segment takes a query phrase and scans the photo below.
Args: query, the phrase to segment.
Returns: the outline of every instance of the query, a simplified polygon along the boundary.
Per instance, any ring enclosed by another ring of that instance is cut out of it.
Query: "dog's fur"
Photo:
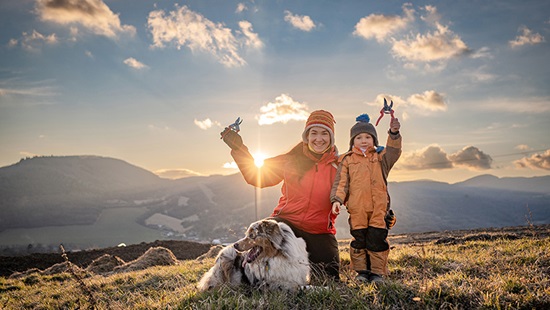
[[[242,284],[248,284],[254,287],[271,289],[276,288],[294,290],[308,283],[310,275],[310,269],[306,244],[302,238],[297,238],[291,229],[287,224],[265,219],[252,223],[249,227],[244,238],[225,248],[218,254],[214,265],[208,272],[204,274],[198,285],[199,290],[204,291],[224,285],[236,286]]]

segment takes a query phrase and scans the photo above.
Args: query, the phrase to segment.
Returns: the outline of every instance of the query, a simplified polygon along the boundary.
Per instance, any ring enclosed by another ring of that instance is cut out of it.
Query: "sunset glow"
[[[329,110],[335,117],[335,143],[342,154],[349,148],[349,131],[359,114],[367,113],[376,123],[385,98],[394,102],[395,117],[400,119],[404,153],[391,172],[390,181],[427,179],[455,183],[484,173],[501,177],[549,175],[550,154],[550,95],[548,88],[550,77],[550,1],[518,0],[408,2],[351,0],[347,1],[235,1],[193,0],[179,1],[87,0],[73,1],[31,0],[2,2],[0,18],[5,26],[0,28],[0,167],[11,165],[23,158],[38,156],[93,155],[116,158],[169,178],[239,173],[227,147],[218,134],[241,117],[240,134],[251,153],[261,150],[270,157],[285,153],[300,141],[306,118],[316,109]],[[385,146],[390,116],[386,114],[376,127],[380,144]],[[255,155],[260,168],[263,157]]]
[[[254,155],[253,153],[254,162],[256,166],[256,167],[261,168],[263,166],[264,162],[265,159],[267,158],[265,154],[261,153],[255,153]]]

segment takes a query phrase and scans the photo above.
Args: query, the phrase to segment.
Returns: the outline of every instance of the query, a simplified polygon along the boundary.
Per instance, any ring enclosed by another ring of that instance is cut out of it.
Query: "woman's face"
[[[329,131],[322,127],[313,126],[315,127],[310,128],[307,137],[309,147],[317,153],[321,153],[327,150],[330,144],[331,139]]]
[[[355,137],[353,142],[355,147],[361,149],[366,149],[370,146],[374,146],[374,140],[372,136],[370,134],[366,133],[361,133],[356,136]]]

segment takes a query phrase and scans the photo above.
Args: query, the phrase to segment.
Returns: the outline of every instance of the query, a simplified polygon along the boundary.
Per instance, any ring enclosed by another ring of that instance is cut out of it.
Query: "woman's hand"
[[[242,147],[243,146],[243,142],[242,138],[239,134],[228,127],[226,127],[224,131],[220,133],[223,140],[232,150],[236,150]]]
[[[332,205],[332,213],[336,215],[338,215],[340,212],[340,208],[341,204],[338,202],[334,202]]]

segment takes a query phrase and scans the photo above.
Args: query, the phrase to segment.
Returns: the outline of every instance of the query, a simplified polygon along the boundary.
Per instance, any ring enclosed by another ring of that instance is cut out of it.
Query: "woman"
[[[290,226],[298,237],[302,237],[306,242],[313,273],[317,276],[326,274],[339,282],[339,255],[335,224],[336,215],[331,212],[330,193],[337,169],[337,150],[334,144],[334,118],[331,113],[323,110],[318,110],[311,113],[302,134],[302,141],[287,153],[265,160],[261,170],[254,165],[254,159],[238,134],[227,127],[222,134],[224,142],[232,149],[231,154],[247,183],[260,188],[277,185],[282,181],[282,194],[277,205],[271,215],[275,220],[284,222]]]

